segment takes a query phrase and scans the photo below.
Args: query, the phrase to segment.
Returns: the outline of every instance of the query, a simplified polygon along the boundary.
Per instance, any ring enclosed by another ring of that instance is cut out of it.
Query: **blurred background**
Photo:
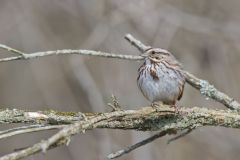
[[[126,33],[130,33],[146,44],[167,49],[171,51],[183,65],[185,69],[204,79],[208,80],[222,91],[239,100],[240,78],[240,46],[240,0],[183,0],[179,1],[171,0],[134,0],[130,1],[120,0],[47,0],[36,1],[26,0],[13,1],[0,0],[0,42],[27,53],[42,51],[62,49],[86,49],[125,54],[139,55],[138,51],[123,38]],[[53,109],[63,111],[102,112],[111,110],[106,106],[112,94],[116,95],[124,109],[135,109],[149,104],[138,89],[136,84],[137,70],[142,62],[71,55],[66,56],[54,56],[24,61],[14,61],[0,64],[0,108],[19,108],[33,110]],[[168,160],[176,159],[181,160],[216,160],[233,160],[239,158],[240,143],[239,130],[229,129],[218,127],[204,127],[196,130],[187,136],[167,145],[168,136],[157,140],[119,159],[146,160],[153,160],[157,159]],[[45,159],[72,160],[105,159],[107,154],[137,142],[154,133],[144,132],[98,129],[73,137],[69,147],[61,147],[50,151],[45,154],[37,154],[27,159]],[[53,132],[44,132],[17,136],[0,141],[0,156],[11,152],[16,148],[20,148],[38,142],[42,139],[49,137]],[[226,109],[220,104],[206,99],[190,86],[186,85],[184,95],[179,104],[185,106],[204,106],[210,108]],[[11,56],[11,53],[1,50],[0,57]],[[15,125],[0,125],[1,130]]]

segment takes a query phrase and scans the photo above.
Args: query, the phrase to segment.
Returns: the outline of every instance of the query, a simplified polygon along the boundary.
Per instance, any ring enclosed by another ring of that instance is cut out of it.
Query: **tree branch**
[[[26,54],[27,53],[20,52],[24,54],[24,56],[15,56],[11,57],[3,58],[0,59],[0,62],[5,62],[17,60],[23,60],[32,59],[40,57],[50,56],[55,55],[69,55],[74,54],[79,55],[96,56],[108,58],[115,58],[129,60],[142,60],[143,58],[139,56],[129,55],[123,55],[111,53],[97,51],[87,50],[76,50],[68,49],[64,49],[62,50],[50,51],[42,52],[38,52]],[[0,47],[0,48],[5,49],[7,48],[3,48],[1,44]],[[9,50],[7,51],[11,51],[13,50]],[[7,45],[6,47],[8,47]]]
[[[17,50],[5,45],[1,44],[0,43],[0,48],[2,48],[3,49],[11,52],[19,55],[24,58],[25,58],[25,53],[21,52],[22,51]]]
[[[36,111],[34,112],[26,111],[18,109],[2,109],[0,112],[0,124],[7,123],[23,123],[42,124],[56,125],[63,124],[70,124],[77,121],[83,120],[85,115],[84,115],[80,112],[60,112],[51,110],[43,111]],[[89,113],[90,115],[92,114],[90,113]],[[93,113],[92,113],[93,115],[95,114]]]
[[[191,126],[205,125],[212,126],[222,126],[230,128],[240,128],[240,115],[235,111],[217,110],[209,109],[202,107],[196,107],[190,108],[180,107],[178,115],[175,111],[171,106],[165,105],[160,105],[157,111],[151,107],[144,107],[138,110],[119,110],[107,113],[84,113],[85,117],[83,119],[83,113],[75,112],[42,111],[34,112],[12,109],[13,110],[8,109],[0,111],[0,123],[30,123],[43,125],[60,125],[73,124],[77,122],[81,122],[88,121],[88,119],[109,117],[117,117],[117,119],[109,119],[105,121],[98,122],[97,124],[94,124],[93,128],[100,128],[123,129],[132,129],[144,131],[154,131],[171,126],[173,129],[180,130],[188,128]],[[3,115],[5,114],[3,113],[12,114],[11,117]],[[29,116],[29,112],[31,115],[38,114],[41,116]]]
[[[114,159],[124,155],[142,146],[152,142],[153,141],[168,134],[168,132],[164,130],[165,131],[161,131],[156,134],[154,134],[154,135],[139,142],[131,146],[125,148],[116,152],[112,153],[107,156],[107,158],[112,159]]]
[[[0,131],[0,139],[6,138],[17,135],[22,134],[24,134],[34,132],[43,131],[47,130],[60,129],[66,126],[67,125],[46,125],[48,126],[44,125],[31,125],[29,126],[24,126],[10,129],[2,131]]]

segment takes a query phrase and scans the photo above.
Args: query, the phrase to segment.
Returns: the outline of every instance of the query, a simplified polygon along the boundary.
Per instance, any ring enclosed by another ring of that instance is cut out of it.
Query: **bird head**
[[[150,48],[146,49],[144,53],[139,56],[141,56],[154,62],[160,62],[162,60],[171,56],[171,53],[166,50],[159,48]]]

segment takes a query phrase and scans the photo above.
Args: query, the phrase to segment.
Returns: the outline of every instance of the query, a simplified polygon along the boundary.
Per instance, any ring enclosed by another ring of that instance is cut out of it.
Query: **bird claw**
[[[174,107],[175,111],[174,110],[175,114],[179,114],[182,115],[183,113],[180,109],[181,106],[177,105],[179,104],[175,104],[171,106]]]
[[[154,110],[155,109],[156,112],[159,112],[160,110],[160,106],[159,105],[160,103],[153,102],[152,104],[151,102],[151,106]]]
[[[173,106],[175,110],[175,113],[178,114],[179,112],[179,106],[176,104],[173,105]]]
[[[151,102],[151,107],[154,108],[158,107],[158,104],[154,102],[152,104]]]

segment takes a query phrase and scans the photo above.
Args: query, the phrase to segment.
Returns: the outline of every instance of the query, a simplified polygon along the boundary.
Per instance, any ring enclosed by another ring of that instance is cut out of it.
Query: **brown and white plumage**
[[[153,103],[160,101],[165,104],[175,105],[177,101],[181,99],[184,90],[185,78],[182,72],[181,65],[177,61],[173,55],[169,52],[165,50],[157,48],[150,48],[142,55],[145,59],[143,65],[139,68],[138,72],[138,76],[137,80],[138,86],[143,94],[147,99]]]

